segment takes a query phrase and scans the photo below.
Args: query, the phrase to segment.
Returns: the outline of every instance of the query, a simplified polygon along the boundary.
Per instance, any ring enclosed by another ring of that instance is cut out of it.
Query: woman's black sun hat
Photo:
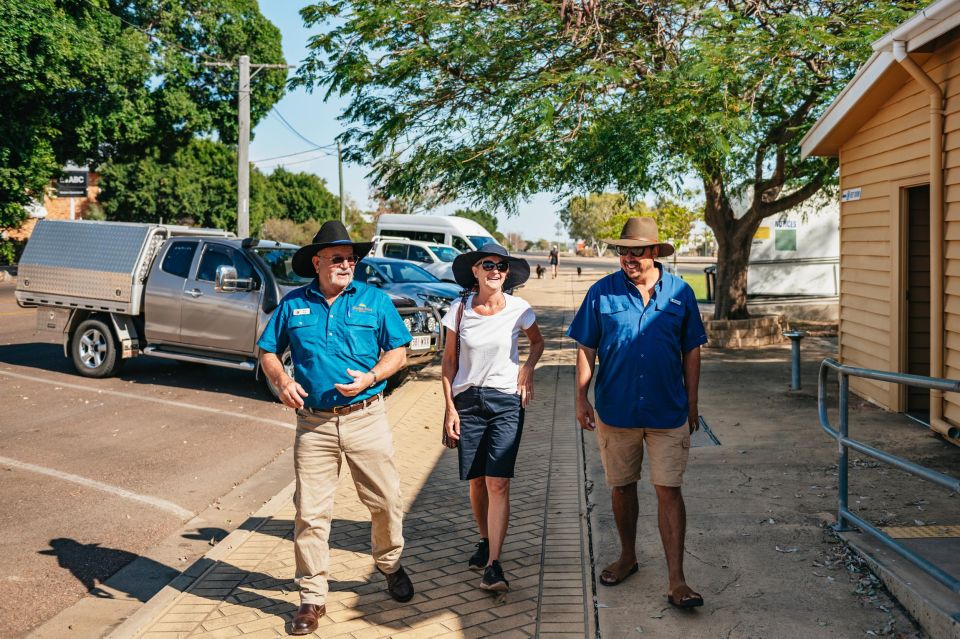
[[[495,243],[488,243],[479,249],[462,254],[455,258],[452,267],[454,277],[457,283],[465,289],[470,289],[477,286],[477,281],[472,271],[472,267],[485,256],[496,256],[502,258],[508,262],[510,266],[502,288],[506,290],[512,289],[526,282],[530,274],[530,266],[526,260],[510,256],[505,248]]]
[[[297,275],[307,278],[314,278],[317,274],[312,263],[312,259],[321,249],[333,246],[342,246],[351,245],[356,256],[361,259],[369,255],[373,242],[355,242],[351,239],[345,226],[338,220],[329,220],[323,224],[313,239],[312,243],[301,248],[295,253],[292,259],[292,268]]]

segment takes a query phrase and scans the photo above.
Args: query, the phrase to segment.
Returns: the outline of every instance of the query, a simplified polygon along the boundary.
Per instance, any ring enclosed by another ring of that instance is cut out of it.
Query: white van
[[[469,219],[453,216],[413,215],[399,214],[382,214],[377,222],[376,235],[402,237],[427,242],[450,245],[462,252],[475,250],[488,243],[498,243],[483,226]]]
[[[376,257],[384,257],[411,261],[441,280],[455,283],[452,267],[452,263],[456,256],[462,253],[450,245],[412,240],[406,237],[376,235],[371,239],[374,243],[370,255]]]

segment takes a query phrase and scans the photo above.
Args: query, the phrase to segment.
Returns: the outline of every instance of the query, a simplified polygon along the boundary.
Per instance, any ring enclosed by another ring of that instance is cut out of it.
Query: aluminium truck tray
[[[169,232],[164,226],[149,224],[51,220],[42,220],[36,226],[26,246],[18,266],[16,298],[21,305],[36,305],[86,309],[137,315],[141,308],[144,285],[153,259]]]

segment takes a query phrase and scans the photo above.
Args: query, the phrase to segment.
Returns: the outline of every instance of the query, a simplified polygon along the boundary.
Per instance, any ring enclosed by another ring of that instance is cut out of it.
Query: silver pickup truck
[[[16,299],[21,307],[37,307],[37,329],[61,334],[65,351],[79,374],[89,377],[114,376],[124,359],[140,354],[244,370],[256,373],[276,397],[267,377],[259,375],[257,339],[283,295],[307,282],[292,272],[290,261],[298,246],[250,238],[241,240],[224,231],[157,224],[39,221],[18,264]],[[407,368],[388,380],[389,387],[395,387],[412,367],[428,363],[443,346],[437,311],[407,298],[390,295],[414,339],[407,349]],[[292,367],[288,351],[281,359],[288,368]]]

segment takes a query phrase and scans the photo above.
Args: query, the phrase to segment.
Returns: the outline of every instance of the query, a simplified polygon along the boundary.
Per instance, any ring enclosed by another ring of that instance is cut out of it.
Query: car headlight
[[[438,326],[437,322],[435,318],[431,316],[427,320],[427,328],[428,332],[436,332]]]
[[[413,330],[413,322],[411,318],[407,317],[403,319],[403,323],[408,331],[412,332]]]

